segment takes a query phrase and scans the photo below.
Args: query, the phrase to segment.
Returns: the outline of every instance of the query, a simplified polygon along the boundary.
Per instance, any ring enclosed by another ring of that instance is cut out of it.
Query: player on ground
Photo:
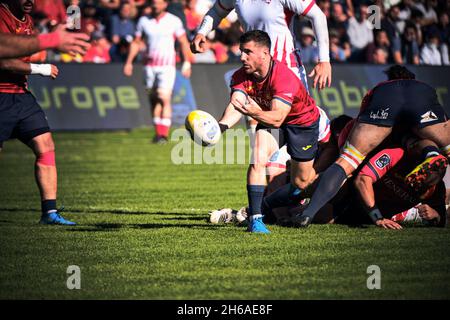
[[[422,183],[414,188],[405,181],[407,174],[414,168],[421,158],[427,157],[427,153],[431,152],[435,153],[437,149],[436,145],[428,140],[417,140],[408,143],[408,148],[394,147],[384,148],[373,156],[362,168],[354,180],[350,189],[357,192],[350,191],[343,207],[335,219],[336,223],[353,224],[368,224],[373,223],[378,226],[388,229],[402,229],[400,224],[409,222],[414,223],[423,223],[434,226],[445,226],[446,219],[445,196],[445,186],[442,179],[445,173],[448,162],[442,159],[424,173]]]
[[[248,172],[248,182],[247,189],[249,201],[249,232],[269,233],[262,220],[261,204],[266,184],[266,164],[270,155],[280,146],[269,132],[271,128],[281,128],[280,132],[287,145],[287,150],[292,159],[291,171],[292,183],[299,188],[305,188],[315,177],[315,172],[313,168],[314,159],[318,146],[319,122],[319,111],[314,101],[309,95],[299,79],[285,64],[273,59],[270,54],[271,45],[269,36],[265,31],[254,30],[246,33],[240,38],[241,59],[243,66],[233,75],[231,84],[232,90],[230,102],[219,122],[222,131],[234,125],[241,119],[242,115],[247,115],[257,120],[259,124],[257,128],[251,163]]]
[[[191,49],[193,53],[204,52],[203,45],[209,32],[216,29],[222,19],[235,9],[244,31],[261,30],[268,33],[272,42],[271,53],[273,58],[287,65],[302,81],[306,89],[308,89],[305,71],[300,58],[300,53],[295,47],[293,33],[293,16],[297,14],[305,16],[311,20],[317,39],[319,50],[319,62],[308,76],[314,77],[314,87],[323,88],[331,85],[331,68],[329,56],[329,46],[327,22],[326,17],[313,0],[307,0],[303,1],[293,0],[249,1],[217,0],[213,7],[206,14],[196,35],[191,44]]]
[[[145,70],[146,80],[146,86],[149,91],[149,95],[156,135],[154,139],[155,143],[163,143],[167,142],[172,117],[171,98],[176,76],[176,63],[175,38],[179,41],[184,59],[184,61],[181,72],[186,77],[190,77],[191,71],[191,65],[188,60],[190,54],[189,45],[183,25],[180,19],[174,15],[166,11],[168,3],[167,0],[152,0],[151,4],[152,10],[151,16],[144,16],[139,19],[135,39],[131,45],[129,53],[124,68],[124,74],[130,77],[133,71],[133,61],[139,52],[140,43],[145,35],[147,42],[147,53]]]
[[[85,34],[66,32],[64,26],[59,26],[55,31],[47,34],[41,34],[37,36],[29,36],[0,33],[0,58],[14,58],[28,56],[39,51],[49,49],[56,49],[62,52],[84,55],[91,45],[86,41],[89,41],[89,36]]]
[[[36,155],[35,170],[36,181],[40,191],[42,214],[40,222],[46,224],[75,225],[75,223],[64,219],[59,213],[56,207],[57,185],[57,172],[55,164],[55,157],[54,144],[47,120],[43,111],[27,88],[27,74],[38,74],[55,78],[58,74],[58,69],[52,65],[37,65],[29,63],[29,57],[20,59],[0,60],[0,151],[4,141],[13,138],[17,138],[31,148]],[[0,5],[0,32],[14,34],[31,35],[33,30],[33,23],[29,13],[33,10],[34,0],[4,0]]]
[[[439,104],[436,92],[431,86],[415,80],[415,75],[403,67],[397,66],[391,69],[390,80],[379,84],[367,93],[363,100],[360,113],[356,123],[349,136],[337,161],[324,172],[308,207],[302,215],[296,217],[294,224],[299,227],[307,227],[319,209],[336,195],[342,185],[353,171],[357,169],[367,155],[391,133],[394,126],[404,125],[412,129],[417,136],[423,139],[428,139],[435,143],[442,151],[444,155],[448,158],[450,154],[450,123],[443,107]],[[442,156],[432,155],[406,177],[407,183],[413,186],[417,184],[420,186],[423,175],[434,161],[442,160]]]

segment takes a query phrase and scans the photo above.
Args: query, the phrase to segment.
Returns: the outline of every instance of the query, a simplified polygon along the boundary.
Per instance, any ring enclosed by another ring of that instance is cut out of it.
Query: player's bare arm
[[[229,105],[226,108],[222,117],[219,121],[219,124],[226,125],[228,129],[232,127],[239,122],[242,117],[242,113],[235,109],[234,104],[238,103],[238,101],[240,101],[244,104],[247,98],[245,94],[239,91],[236,91],[232,94]]]
[[[250,97],[248,97],[247,103],[242,103],[242,101],[237,101],[234,106],[238,111],[253,118],[259,122],[263,124],[271,127],[278,128],[282,125],[289,112],[291,108],[289,105],[274,98],[271,103],[271,111],[265,111]]]
[[[325,15],[315,3],[311,9],[305,16],[310,19],[312,23],[314,31],[316,35],[319,51],[319,61],[312,71],[307,75],[310,77],[314,77],[313,83],[313,87],[316,88],[316,87],[320,90],[326,87],[326,86],[330,87],[332,78],[332,70],[330,62],[329,53],[329,43],[327,21]]]
[[[15,73],[19,74],[26,75],[38,74],[42,76],[46,76],[50,77],[54,79],[58,76],[59,70],[55,65],[49,64],[34,64],[25,62],[19,59],[2,59],[0,62],[0,69],[9,71]]]
[[[190,45],[190,50],[191,48],[192,53],[202,53],[205,51],[204,44],[206,41],[206,36],[213,30],[215,30],[220,23],[222,19],[226,17],[233,8],[226,10],[219,5],[217,1],[216,1],[212,8],[206,13],[204,17],[196,35],[192,41]]]
[[[47,34],[42,34],[38,36],[31,36],[13,35],[0,33],[0,58],[14,58],[27,56],[42,50],[51,49],[56,49],[62,52],[73,54],[79,54],[84,55],[90,46],[89,42],[89,36],[81,33],[70,33],[60,28],[55,31]]]
[[[189,43],[186,34],[181,35],[183,36],[178,37],[178,40],[180,44],[183,57],[184,60],[182,65],[181,72],[184,77],[188,78],[190,77],[192,72],[190,60],[190,55],[191,55],[189,47]]]
[[[372,178],[366,175],[360,174],[355,179],[354,183],[357,191],[364,206],[368,212],[374,210],[378,210],[375,205],[376,205],[375,200],[375,195],[373,187],[373,182]],[[374,224],[380,227],[387,229],[391,229],[398,230],[403,228],[399,224],[389,219],[381,218],[381,216],[378,220],[374,220]],[[371,217],[373,219],[372,214]]]
[[[130,47],[126,62],[125,61],[123,72],[126,76],[130,77],[132,75],[133,71],[133,62],[139,52],[142,39],[141,37],[136,37],[130,45]]]

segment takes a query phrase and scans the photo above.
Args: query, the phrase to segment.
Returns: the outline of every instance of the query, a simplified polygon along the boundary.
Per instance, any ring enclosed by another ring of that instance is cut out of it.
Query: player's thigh
[[[450,145],[450,120],[448,121],[442,122],[430,125],[415,129],[415,133],[420,137],[424,139],[428,139],[434,142],[440,147],[444,147]]]
[[[147,89],[147,90],[150,94],[154,94],[154,89],[156,80],[156,76],[155,67],[149,66],[145,66],[144,69],[145,85]]]
[[[260,129],[256,131],[255,138],[255,142],[254,147],[252,151],[252,164],[266,164],[269,160],[270,156],[278,149],[278,143],[269,131],[264,129]]]
[[[350,133],[345,146],[349,144],[352,146],[364,156],[365,156],[378,146],[392,131],[392,127],[358,122],[357,121]]]
[[[159,67],[155,67],[156,78],[156,82],[155,86],[157,87],[157,92],[161,99],[165,99],[170,98],[172,93],[175,82],[176,76],[176,68],[172,66],[161,66]]]

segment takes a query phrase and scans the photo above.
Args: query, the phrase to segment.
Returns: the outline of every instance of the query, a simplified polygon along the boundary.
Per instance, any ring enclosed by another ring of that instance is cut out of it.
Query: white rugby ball
[[[185,121],[185,125],[186,129],[190,132],[191,137],[195,142],[200,143],[204,146],[208,146],[216,144],[220,140],[221,134],[220,127],[217,121],[213,116],[208,113],[204,111],[198,110],[194,110],[188,114]]]

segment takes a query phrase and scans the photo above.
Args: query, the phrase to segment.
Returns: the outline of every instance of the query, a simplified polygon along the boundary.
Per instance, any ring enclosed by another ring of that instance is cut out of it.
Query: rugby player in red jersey
[[[42,215],[40,222],[46,224],[76,225],[75,223],[64,219],[59,213],[56,207],[57,185],[57,172],[55,162],[54,144],[48,123],[45,114],[27,87],[27,74],[38,74],[55,78],[58,74],[57,67],[50,65],[37,65],[29,63],[29,57],[18,59],[0,60],[0,151],[4,141],[15,137],[31,148],[36,156],[35,167],[35,177],[40,191]],[[0,4],[0,32],[5,33],[24,35],[31,35],[33,31],[33,22],[29,13],[33,10],[34,0],[3,0]]]
[[[243,66],[233,74],[231,84],[232,91],[230,102],[219,122],[222,131],[234,125],[241,119],[242,115],[247,115],[258,121],[251,164],[248,171],[248,180],[247,189],[249,201],[249,231],[260,233],[269,233],[262,220],[261,206],[266,184],[266,165],[271,154],[285,143],[278,141],[268,132],[272,129],[280,128],[282,139],[286,141],[288,154],[292,157],[291,166],[291,183],[282,191],[291,194],[307,187],[315,178],[316,174],[313,167],[315,155],[318,147],[319,125],[319,110],[314,101],[308,94],[298,77],[284,64],[274,60],[270,54],[271,43],[269,35],[265,31],[254,30],[246,33],[240,38],[241,59]]]

